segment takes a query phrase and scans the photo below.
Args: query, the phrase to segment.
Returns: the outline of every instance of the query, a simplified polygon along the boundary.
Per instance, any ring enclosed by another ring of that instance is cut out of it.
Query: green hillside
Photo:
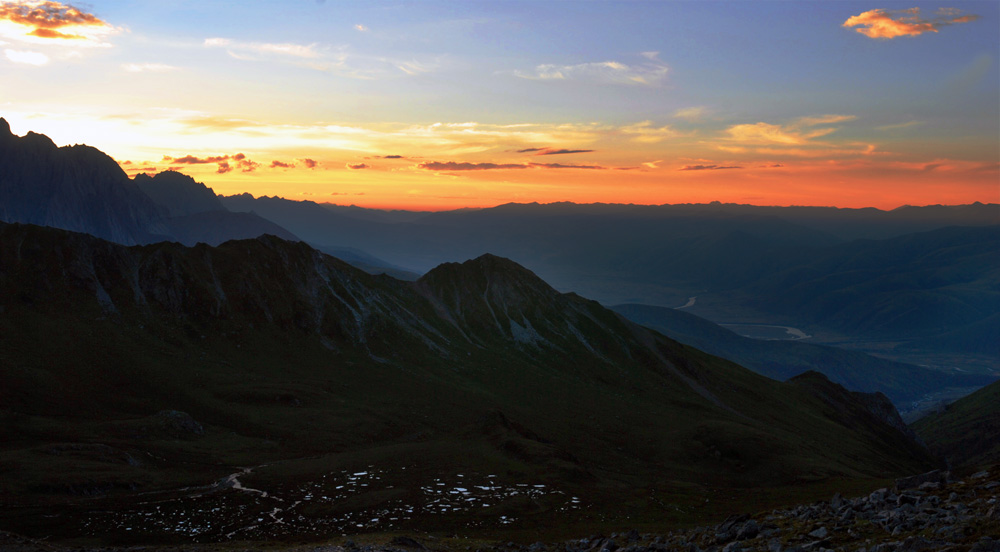
[[[913,428],[935,454],[945,458],[956,468],[972,468],[1000,462],[1000,382],[990,385],[945,407],[943,411],[924,417],[913,424]]]

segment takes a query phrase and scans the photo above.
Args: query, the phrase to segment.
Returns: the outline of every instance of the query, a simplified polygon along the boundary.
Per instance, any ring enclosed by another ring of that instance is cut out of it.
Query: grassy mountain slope
[[[943,411],[924,417],[913,424],[914,431],[926,442],[930,449],[940,456],[948,459],[953,466],[971,468],[1000,462],[1000,383],[994,383],[947,406]]]
[[[560,294],[518,264],[493,256],[438,267],[414,283],[368,275],[306,246],[269,237],[189,248],[167,243],[127,248],[84,235],[22,225],[0,225],[0,362],[2,498],[7,507],[0,522],[4,528],[77,534],[93,508],[129,513],[141,509],[136,492],[178,497],[185,486],[210,484],[244,466],[261,466],[244,484],[267,488],[278,497],[313,484],[320,495],[341,492],[323,478],[333,470],[378,471],[386,478],[347,500],[299,507],[313,534],[347,529],[328,527],[317,521],[419,500],[442,477],[493,477],[498,486],[541,485],[546,492],[511,494],[479,509],[403,513],[391,527],[498,529],[515,516],[521,529],[559,524],[666,523],[721,515],[746,499],[717,489],[819,484],[831,478],[863,481],[923,470],[933,462],[921,449],[856,421],[860,410],[839,408],[834,416],[824,395],[801,385],[777,382],[675,342],[576,295]],[[187,514],[215,500],[248,500],[231,518],[263,510],[269,498],[210,489],[197,497],[162,503]],[[58,523],[38,515],[39,506],[62,511]],[[105,537],[121,525],[90,528]],[[224,538],[218,527],[204,531],[206,539]]]

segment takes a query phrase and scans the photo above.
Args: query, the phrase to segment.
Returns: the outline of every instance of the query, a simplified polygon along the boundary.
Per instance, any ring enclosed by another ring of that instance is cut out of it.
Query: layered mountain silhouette
[[[994,364],[1000,353],[996,348],[996,286],[1000,284],[997,237],[1000,214],[999,205],[904,207],[890,211],[804,207],[761,207],[723,204],[644,206],[634,205],[512,204],[486,209],[431,213],[415,218],[359,213],[360,208],[328,208],[319,204],[245,194],[221,198],[230,210],[260,213],[310,241],[355,246],[391,263],[423,270],[454,258],[474,257],[488,250],[530,267],[560,290],[572,290],[607,304],[636,303],[677,307],[693,295],[699,298],[692,311],[721,324],[764,320],[808,329],[809,334],[838,335],[829,342],[850,342],[902,358],[917,358],[916,353],[959,355],[980,366]]]
[[[417,494],[441,472],[501,474],[500,479],[527,480],[587,498],[595,512],[649,515],[653,503],[620,499],[630,489],[697,485],[682,493],[690,501],[696,489],[791,485],[830,477],[877,478],[916,472],[935,465],[930,455],[893,421],[888,399],[848,392],[819,375],[783,384],[676,342],[574,294],[561,294],[516,262],[490,255],[437,267],[413,283],[367,274],[305,245],[270,236],[188,248],[172,242],[126,247],[87,235],[31,225],[5,224],[0,225],[0,340],[3,464],[11,467],[1,492],[20,506],[85,492],[128,502],[131,494],[210,481],[238,465],[273,463],[276,481],[302,477],[297,459],[335,454],[339,462],[361,462],[409,474],[394,486]],[[365,503],[379,505],[382,489],[372,489]]]
[[[682,310],[644,305],[616,305],[612,309],[635,322],[654,329],[679,341],[704,351],[730,360],[774,379],[785,380],[811,370],[821,372],[833,381],[853,390],[884,393],[902,410],[912,408],[912,403],[944,389],[953,388],[974,389],[991,383],[997,379],[993,375],[948,372],[933,370],[853,351],[799,341],[761,340],[741,336],[730,330]]]
[[[201,242],[215,245],[231,239],[271,234],[292,240],[298,239],[289,231],[252,213],[231,213],[221,203],[211,189],[180,173],[169,171],[151,177],[141,173],[132,181],[114,160],[95,148],[81,145],[58,147],[46,136],[30,132],[23,137],[13,135],[7,122],[0,117],[0,220],[43,225],[83,232],[126,245],[142,244],[171,240],[191,245]]]

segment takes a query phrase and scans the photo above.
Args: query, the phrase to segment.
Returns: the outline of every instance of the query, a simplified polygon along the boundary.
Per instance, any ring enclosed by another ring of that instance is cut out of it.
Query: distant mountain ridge
[[[231,239],[271,234],[295,241],[299,239],[280,226],[251,213],[231,213],[224,207],[211,189],[180,173],[168,171],[152,176],[140,174],[132,181],[113,159],[94,148],[82,145],[58,147],[46,136],[30,132],[22,138],[13,135],[6,120],[0,118],[0,220],[44,225],[83,232],[126,245],[144,244],[167,240],[175,240],[188,245],[204,242],[215,245]]]
[[[833,381],[851,390],[885,393],[901,411],[926,395],[947,388],[976,388],[996,381],[994,376],[942,372],[872,356],[859,352],[797,341],[767,341],[740,336],[725,328],[682,310],[644,305],[617,305],[611,309],[637,323],[654,329],[674,339],[714,355],[726,358],[766,376],[783,381],[808,371],[820,372]]]

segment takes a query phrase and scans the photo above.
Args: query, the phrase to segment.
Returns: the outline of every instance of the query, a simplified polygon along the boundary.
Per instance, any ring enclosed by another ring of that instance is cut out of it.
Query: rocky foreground
[[[291,546],[268,543],[125,548],[68,546],[31,539],[0,531],[0,550],[12,552],[77,550],[91,552],[195,552],[268,550],[290,552],[404,552],[427,551],[524,552],[765,552],[827,551],[863,552],[971,551],[976,552],[1000,552],[1000,465],[959,480],[951,480],[948,473],[937,471],[897,481],[893,489],[883,488],[861,497],[846,498],[837,493],[831,500],[753,515],[732,516],[721,524],[674,531],[666,534],[615,533],[609,536],[599,535],[558,543],[518,544],[511,542],[474,547],[462,540],[399,536],[382,543],[365,543],[364,535],[335,544]]]

